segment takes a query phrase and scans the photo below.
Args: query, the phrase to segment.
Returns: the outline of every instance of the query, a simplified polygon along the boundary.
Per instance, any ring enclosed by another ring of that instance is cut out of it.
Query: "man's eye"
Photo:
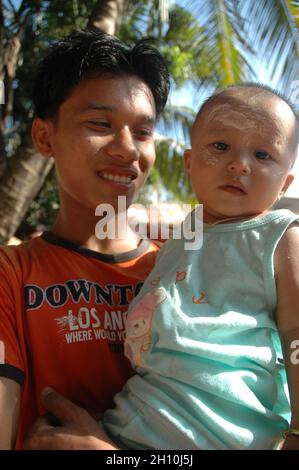
[[[105,128],[109,128],[111,127],[109,122],[107,121],[88,121],[88,123],[93,125],[97,127]]]
[[[267,160],[271,158],[271,155],[267,152],[263,151],[259,151],[255,153],[255,155],[258,159],[263,160]]]
[[[153,131],[151,129],[141,128],[142,129],[137,129],[135,132],[136,135],[143,137],[149,137],[153,135]]]
[[[223,151],[228,150],[229,147],[228,144],[227,144],[223,142],[216,142],[212,145],[218,150]]]

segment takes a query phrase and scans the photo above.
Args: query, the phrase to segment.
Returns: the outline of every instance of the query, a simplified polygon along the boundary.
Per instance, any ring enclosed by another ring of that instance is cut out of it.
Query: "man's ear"
[[[292,174],[288,174],[288,176],[287,176],[283,186],[279,194],[279,200],[282,197],[292,183],[294,179],[294,175]]]
[[[191,149],[186,149],[183,154],[184,162],[185,174],[189,176],[190,175],[190,171],[191,155]]]
[[[53,127],[53,123],[48,120],[44,120],[40,118],[35,118],[33,121],[31,131],[32,139],[35,146],[39,153],[45,157],[49,158],[53,156],[53,152],[51,139]]]

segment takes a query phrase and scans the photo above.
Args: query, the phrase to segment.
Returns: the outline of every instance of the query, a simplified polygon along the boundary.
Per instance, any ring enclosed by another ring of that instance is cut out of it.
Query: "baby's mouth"
[[[223,190],[232,194],[241,195],[246,195],[246,193],[244,189],[241,186],[237,185],[228,184],[226,185],[222,185],[218,187]]]

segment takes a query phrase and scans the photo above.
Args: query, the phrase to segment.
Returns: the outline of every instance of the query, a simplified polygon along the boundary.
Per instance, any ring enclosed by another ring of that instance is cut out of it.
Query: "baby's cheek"
[[[200,147],[198,151],[198,155],[202,162],[207,165],[216,165],[219,161],[218,157],[214,155],[212,151],[205,147]]]

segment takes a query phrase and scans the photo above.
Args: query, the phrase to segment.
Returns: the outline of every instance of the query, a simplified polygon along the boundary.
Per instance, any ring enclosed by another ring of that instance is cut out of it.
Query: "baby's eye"
[[[271,158],[271,155],[267,152],[263,151],[259,151],[255,153],[255,155],[258,159],[263,160],[267,160]]]
[[[228,149],[229,148],[228,144],[225,143],[220,141],[221,142],[217,142],[213,143],[213,145],[217,150],[224,151]]]

